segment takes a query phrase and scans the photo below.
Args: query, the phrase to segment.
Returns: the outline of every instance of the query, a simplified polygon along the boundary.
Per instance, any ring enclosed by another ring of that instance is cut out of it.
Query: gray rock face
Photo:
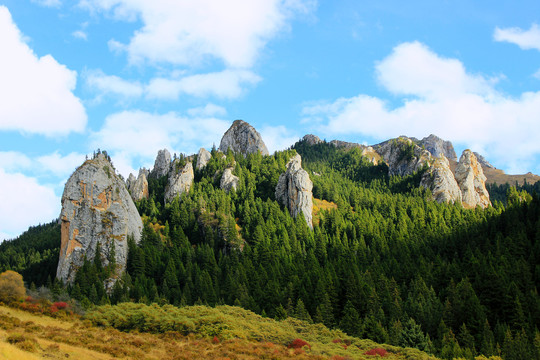
[[[220,145],[220,150],[225,153],[230,148],[235,152],[239,152],[246,156],[247,154],[261,152],[262,155],[269,155],[268,149],[262,139],[261,135],[249,124],[241,120],[236,120],[223,136]]]
[[[201,148],[200,149],[198,153],[197,160],[196,169],[199,170],[205,167],[211,157],[211,153],[206,150],[207,149]]]
[[[423,147],[431,153],[433,157],[439,157],[443,155],[448,159],[452,160],[457,161],[457,156],[454,149],[453,145],[450,141],[446,141],[432,134],[426,137],[419,141],[418,145]]]
[[[148,183],[146,176],[147,171],[143,168],[144,169],[140,169],[139,174],[136,180],[132,184],[132,186],[128,188],[134,201],[139,201],[144,198],[148,199],[149,196]]]
[[[472,153],[476,156],[477,160],[481,165],[483,168],[487,168],[496,169],[493,165],[488,162],[483,156],[476,152]]]
[[[191,162],[187,162],[187,164],[181,168],[179,164],[180,160],[177,159],[173,164],[171,171],[169,174],[168,183],[165,190],[165,202],[167,203],[173,200],[177,196],[189,191],[193,183],[194,177],[193,167]]]
[[[65,186],[62,198],[62,208],[60,216],[61,226],[61,245],[59,262],[57,270],[57,278],[67,283],[72,283],[78,270],[83,264],[85,256],[89,260],[93,260],[96,254],[96,246],[100,243],[102,260],[105,267],[112,258],[112,249],[114,248],[116,267],[108,284],[113,284],[125,269],[128,249],[127,242],[127,236],[133,236],[136,242],[140,241],[143,225],[139,214],[123,182],[116,174],[110,163],[103,154],[99,154],[95,159],[85,161],[71,176]]]
[[[130,173],[126,181],[126,186],[128,190],[132,190],[131,189],[136,181],[136,180],[135,176],[131,173]]]
[[[232,174],[233,168],[228,167],[224,170],[220,183],[220,188],[227,192],[227,193],[232,189],[236,190],[239,182],[239,178],[236,176]]]
[[[308,145],[315,145],[323,142],[320,138],[312,134],[308,134],[304,136],[302,140],[306,142],[307,142]]]
[[[401,136],[399,138],[390,140],[374,146],[374,148],[379,155],[383,157],[389,168],[389,175],[397,175],[404,176],[412,174],[427,165],[427,166],[431,165],[433,159],[430,152],[421,148],[412,140],[406,137]]]
[[[312,192],[313,184],[309,177],[308,173],[301,167],[301,158],[298,153],[288,162],[286,172],[280,175],[276,188],[275,195],[277,200],[287,207],[291,215],[295,218],[298,214],[302,213],[308,225],[313,229],[312,218],[313,205]]]
[[[167,175],[171,166],[171,153],[166,149],[158,150],[158,154],[155,161],[154,166],[151,172],[151,176],[158,178]]]
[[[431,167],[426,171],[422,177],[420,185],[431,190],[434,199],[440,203],[453,203],[457,202],[460,203],[462,198],[461,191],[450,168],[448,160],[443,154],[439,158],[435,159]]]
[[[486,177],[485,177],[481,166],[476,157],[471,150],[467,149],[463,153],[455,170],[455,177],[462,194],[462,203],[465,208],[474,208],[477,206],[484,208],[491,205],[489,198],[489,194],[486,189],[485,185]]]
[[[338,140],[333,140],[329,142],[331,144],[338,148],[350,149],[355,148],[363,148],[366,147],[360,144]]]

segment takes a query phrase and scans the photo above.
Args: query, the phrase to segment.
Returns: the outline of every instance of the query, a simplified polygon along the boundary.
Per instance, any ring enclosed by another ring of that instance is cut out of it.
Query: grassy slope
[[[378,356],[362,355],[368,350],[379,347],[385,348],[389,352],[385,359],[435,359],[415,349],[404,349],[386,345],[378,345],[371,341],[352,338],[336,330],[330,330],[320,325],[311,325],[295,319],[280,321],[264,318],[244,309],[228,306],[221,306],[214,308],[199,306],[188,307],[179,309],[188,322],[194,326],[194,332],[186,336],[178,332],[167,332],[159,334],[144,333],[136,331],[123,332],[110,327],[99,327],[92,325],[92,321],[73,318],[55,319],[41,315],[36,315],[0,305],[0,358],[21,360],[45,358],[50,359],[108,359],[115,358],[138,359],[267,359],[374,359]],[[301,338],[310,344],[312,348],[290,349],[285,346],[296,338]],[[219,337],[214,338],[207,334],[216,333],[216,329],[223,329],[218,331]],[[133,310],[138,306],[146,310],[145,305],[131,304]],[[333,342],[338,338],[343,342]],[[95,318],[89,317],[95,323]]]

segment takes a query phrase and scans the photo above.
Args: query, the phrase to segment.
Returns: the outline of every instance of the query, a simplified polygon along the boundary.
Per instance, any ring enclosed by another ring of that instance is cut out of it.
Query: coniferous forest
[[[419,187],[421,172],[407,177],[389,177],[386,164],[373,165],[356,149],[344,150],[327,143],[312,145],[300,141],[290,149],[271,156],[234,154],[230,151],[223,157],[214,149],[206,168],[195,171],[195,180],[189,192],[167,204],[163,202],[166,178],[149,178],[149,197],[136,204],[145,224],[141,243],[129,242],[127,271],[108,295],[102,283],[111,273],[114,262],[104,267],[99,257],[86,262],[66,291],[85,306],[129,301],[178,305],[237,305],[268,317],[283,319],[289,316],[343,330],[348,334],[384,343],[420,349],[445,359],[498,355],[506,359],[540,359],[540,298],[537,290],[540,283],[540,202],[537,185],[512,186],[508,184],[487,186],[494,206],[484,209],[465,210],[461,205],[439,204],[433,200],[429,191]],[[32,228],[18,238],[0,244],[0,270],[12,269],[21,273],[29,286],[43,286],[62,291],[62,286],[55,279],[60,243],[60,227],[54,222]],[[302,156],[302,165],[313,181],[314,225],[311,231],[302,215],[294,218],[275,199],[275,186],[294,150]],[[227,193],[219,188],[221,173],[231,164],[240,180],[237,190]]]

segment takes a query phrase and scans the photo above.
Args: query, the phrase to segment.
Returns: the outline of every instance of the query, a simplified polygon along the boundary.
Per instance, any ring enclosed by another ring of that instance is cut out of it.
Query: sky
[[[481,153],[492,164],[510,174],[532,172],[540,175],[540,1],[394,0],[363,1],[285,0],[0,0],[0,240],[14,238],[30,226],[55,220],[60,212],[63,186],[73,171],[96,149],[107,150],[116,168],[125,177],[143,167],[151,168],[158,150],[166,147],[173,153],[194,154],[201,146],[210,149],[237,118],[251,123],[261,134],[270,152],[287,148],[309,132],[327,140],[337,139],[371,145],[401,135],[422,138],[432,133],[453,143],[459,155],[466,147]]]

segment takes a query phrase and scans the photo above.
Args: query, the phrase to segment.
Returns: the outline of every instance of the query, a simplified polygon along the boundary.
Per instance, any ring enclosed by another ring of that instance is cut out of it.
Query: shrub
[[[37,343],[35,339],[22,334],[16,333],[14,333],[9,335],[6,339],[7,342],[14,345],[23,350],[31,352],[36,352],[38,347]]]
[[[12,303],[24,299],[26,295],[26,289],[25,289],[22,275],[21,275],[13,271],[9,270],[0,274],[0,301],[7,303]]]
[[[381,348],[375,348],[365,352],[364,355],[378,355],[382,357],[383,357],[387,356],[388,352],[385,349]]]
[[[59,310],[63,310],[67,309],[68,305],[66,302],[56,302],[52,305],[54,306]]]
[[[220,342],[219,338],[216,336],[214,336],[212,340],[212,343],[215,344],[219,344]]]
[[[300,349],[305,346],[306,346],[311,349],[311,346],[305,341],[301,339],[297,338],[298,339],[294,339],[288,346],[288,348],[299,349]]]

